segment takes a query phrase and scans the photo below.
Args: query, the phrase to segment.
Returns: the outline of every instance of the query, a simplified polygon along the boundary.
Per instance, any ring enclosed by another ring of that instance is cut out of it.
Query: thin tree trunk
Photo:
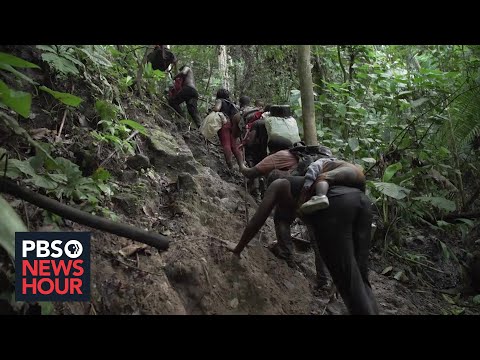
[[[307,145],[318,145],[316,130],[315,117],[314,99],[312,77],[310,59],[310,45],[298,45],[298,70],[299,74],[302,108],[302,112],[305,141]]]
[[[347,76],[346,71],[343,64],[342,59],[341,61],[340,47],[341,46],[337,45],[337,51],[338,59],[343,75],[343,82],[345,83],[347,80]]]
[[[228,67],[228,63],[227,46],[225,45],[219,45],[218,63],[219,65],[219,75],[222,82],[222,87],[229,89],[229,80]]]

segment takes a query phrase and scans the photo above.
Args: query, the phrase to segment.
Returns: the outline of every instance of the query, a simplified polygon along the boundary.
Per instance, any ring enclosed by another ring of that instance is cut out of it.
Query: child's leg
[[[328,182],[324,180],[320,181],[315,184],[315,191],[317,196],[326,196],[327,192],[328,192],[329,186]]]
[[[326,195],[328,191],[329,187],[329,183],[324,179],[324,174],[321,174],[316,182],[315,181],[314,187],[315,195],[311,197],[311,199],[303,204],[300,208],[300,212],[304,214],[310,214],[319,210],[326,209],[329,205],[329,201]],[[302,201],[307,197],[304,191],[305,196]]]

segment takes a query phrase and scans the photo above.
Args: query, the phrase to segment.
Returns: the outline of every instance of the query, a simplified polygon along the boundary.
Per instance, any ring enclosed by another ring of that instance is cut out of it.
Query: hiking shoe
[[[329,205],[329,201],[327,197],[328,196],[323,195],[321,196],[314,196],[307,202],[302,205],[300,209],[302,213],[306,214],[310,214],[316,211],[324,209],[328,207]]]

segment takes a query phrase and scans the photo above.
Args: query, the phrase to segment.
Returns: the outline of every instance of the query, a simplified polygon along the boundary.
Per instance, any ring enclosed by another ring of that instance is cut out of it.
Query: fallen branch
[[[131,239],[154,247],[160,250],[168,250],[170,240],[166,237],[162,235],[145,231],[130,225],[122,224],[118,223],[96,216],[90,214],[61,203],[57,201],[24,188],[5,178],[0,178],[0,192],[4,192],[24,200],[28,202],[72,221],[94,228]]]
[[[57,135],[55,139],[55,142],[59,142],[61,139],[61,135],[64,125],[68,109],[67,107],[64,112],[64,113],[59,130]]]

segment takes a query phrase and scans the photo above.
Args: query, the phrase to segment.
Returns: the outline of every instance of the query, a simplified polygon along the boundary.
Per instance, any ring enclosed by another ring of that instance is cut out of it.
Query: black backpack
[[[294,144],[294,146],[288,150],[298,158],[298,163],[296,169],[290,174],[293,176],[304,176],[308,168],[312,163],[321,158],[330,157],[334,157],[330,149],[324,146],[307,146],[302,142]]]
[[[148,60],[152,65],[152,69],[157,70],[166,71],[170,65],[174,62],[175,58],[174,54],[168,49],[164,49],[165,55],[165,57],[163,57],[162,49],[158,48],[153,51],[149,54],[147,58]]]

